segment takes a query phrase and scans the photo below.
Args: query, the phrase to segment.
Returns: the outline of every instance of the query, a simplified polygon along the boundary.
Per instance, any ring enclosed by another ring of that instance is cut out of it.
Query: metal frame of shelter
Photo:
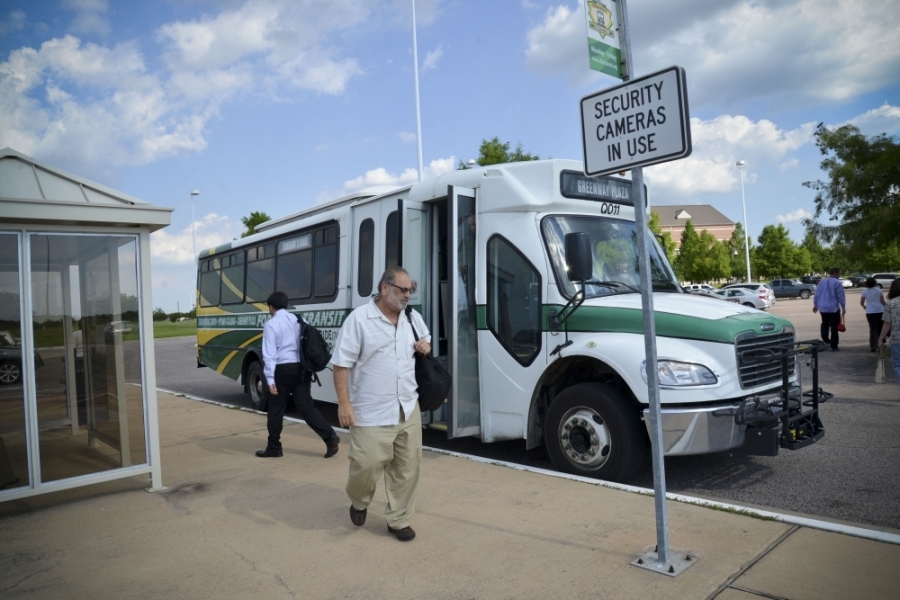
[[[170,224],[172,208],[159,207],[42,163],[9,148],[0,149],[0,329],[5,329],[7,365],[18,356],[18,368],[0,384],[0,502],[145,474],[149,476],[149,491],[162,490],[151,298],[150,234]]]

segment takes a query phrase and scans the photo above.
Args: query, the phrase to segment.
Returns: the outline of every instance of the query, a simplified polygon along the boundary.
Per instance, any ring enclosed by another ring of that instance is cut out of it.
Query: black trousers
[[[877,348],[878,339],[883,326],[883,320],[882,322],[883,313],[866,313],[870,333],[869,340],[870,348]]]
[[[821,327],[821,338],[826,344],[830,344],[832,349],[837,349],[839,342],[839,334],[837,328],[841,321],[841,315],[840,311],[831,313],[824,312],[820,312],[822,322]]]
[[[310,393],[311,375],[306,371],[302,369],[299,363],[277,364],[275,371],[275,382],[278,392],[277,396],[270,395],[267,388],[268,402],[267,420],[268,438],[267,450],[282,450],[282,445],[280,439],[283,428],[283,419],[288,397],[293,396],[295,405],[302,418],[317,435],[327,442],[337,436],[332,427],[321,415],[315,405]]]

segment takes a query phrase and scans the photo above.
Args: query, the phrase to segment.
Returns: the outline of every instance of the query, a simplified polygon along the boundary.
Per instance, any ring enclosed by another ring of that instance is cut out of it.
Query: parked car
[[[838,280],[844,288],[852,288],[853,286],[852,282],[849,279],[845,278],[838,278]]]
[[[119,332],[123,333],[132,332],[132,326],[130,321],[112,321],[106,325],[105,329],[107,333],[115,333]]]
[[[815,293],[816,285],[803,283],[797,280],[789,279],[775,279],[769,284],[774,292],[776,298],[797,298],[808,299]]]
[[[22,351],[21,347],[9,331],[0,331],[0,385],[15,384],[21,382],[22,372]],[[44,364],[40,355],[35,350],[35,356],[34,361],[35,369],[40,368]]]
[[[682,286],[685,292],[692,293],[698,292],[700,291],[713,292],[717,289],[707,284],[690,284]]]
[[[768,299],[764,296],[761,297],[759,293],[740,287],[724,288],[715,292],[715,294],[726,300],[739,303],[746,306],[763,310],[771,306]],[[774,297],[771,299],[774,301]]]
[[[740,299],[737,297],[725,297],[717,293],[719,291],[714,288],[713,287],[712,291],[706,289],[689,292],[688,293],[695,296],[713,299],[720,301],[727,301],[735,303],[740,303]]]
[[[822,276],[816,275],[810,276],[804,276],[800,278],[801,283],[810,284],[816,285],[822,280]]]
[[[854,287],[864,287],[866,279],[872,275],[870,274],[864,274],[860,273],[849,277],[848,278]]]
[[[721,289],[744,289],[757,295],[764,305],[762,308],[768,308],[775,304],[776,298],[773,290],[769,285],[755,282],[748,283],[739,283],[726,285]]]
[[[900,277],[900,274],[896,273],[876,273],[871,276],[876,280],[876,284],[881,288],[889,288],[893,281],[898,277]]]

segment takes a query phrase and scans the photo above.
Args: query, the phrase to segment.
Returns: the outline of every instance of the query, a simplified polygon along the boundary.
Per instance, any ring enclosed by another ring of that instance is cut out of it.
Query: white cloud
[[[27,19],[26,14],[20,10],[12,10],[7,18],[0,20],[0,35],[10,32],[24,29]]]
[[[777,215],[776,218],[779,223],[799,222],[803,220],[812,218],[812,214],[804,209],[800,208],[784,215]]]
[[[534,72],[547,75],[561,72],[566,74],[571,84],[575,86],[583,86],[602,77],[597,73],[589,68],[587,48],[587,38],[585,17],[580,5],[575,7],[559,6],[548,9],[544,21],[527,32],[526,36],[528,45],[525,52],[525,66]]]
[[[400,131],[396,135],[400,138],[402,142],[406,143],[410,143],[416,141],[417,137],[416,133],[412,132]]]
[[[890,105],[885,102],[882,106],[870,110],[863,114],[849,120],[846,124],[852,124],[859,128],[864,135],[870,136],[885,133],[889,135],[895,135],[900,133],[900,107]]]
[[[443,46],[439,45],[436,49],[428,53],[427,54],[422,66],[422,71],[424,72],[432,69],[436,67],[438,62],[443,55]]]
[[[685,197],[706,192],[728,192],[740,183],[740,173],[735,165],[737,160],[746,160],[745,173],[746,181],[752,181],[758,168],[764,165],[793,165],[797,160],[793,158],[784,159],[788,154],[811,142],[815,124],[809,123],[792,130],[779,129],[775,124],[765,119],[755,122],[743,116],[724,115],[711,120],[691,119],[692,155],[688,158],[649,167],[645,170],[646,179],[653,183],[657,198]]]
[[[72,33],[84,35],[96,34],[101,36],[109,33],[111,28],[109,19],[103,15],[109,11],[109,4],[107,0],[63,0],[61,7],[78,13],[76,17],[72,22],[69,29]]]
[[[159,230],[151,234],[151,257],[160,264],[178,265],[193,264],[194,258],[192,251],[192,236],[191,225],[176,233],[171,233],[166,229]],[[227,216],[214,213],[209,213],[194,222],[197,253],[205,249],[209,249],[230,241],[239,236],[242,227]]]
[[[686,0],[677,3],[659,0],[633,4],[630,8],[635,64],[639,73],[648,73],[677,63],[686,69],[692,105],[700,106],[717,100],[737,105],[760,97],[778,105],[842,101],[900,82],[900,44],[885,43],[897,37],[900,15],[892,0],[873,0],[862,4],[854,0],[793,0],[789,2],[738,0]],[[587,45],[583,10],[579,2],[572,7],[566,3],[549,9],[543,21],[527,33],[526,67],[540,74],[564,73],[573,85],[580,86],[599,78],[588,68]]]
[[[382,166],[368,171],[363,175],[344,182],[343,189],[346,193],[363,189],[368,187],[381,186],[401,187],[416,182],[418,178],[418,169],[410,167],[406,169],[398,175],[390,172]],[[424,168],[423,179],[429,179],[451,171],[455,169],[457,161],[455,155],[447,158],[433,160]]]
[[[364,22],[371,10],[351,0],[333,0],[325,4],[314,0],[249,0],[240,4],[230,3],[216,15],[189,21],[167,23],[157,30],[156,39],[163,47],[165,64],[159,68],[149,65],[136,42],[125,42],[111,46],[88,43],[70,34],[46,41],[38,48],[23,47],[11,52],[5,62],[0,62],[0,146],[11,146],[24,153],[103,180],[120,166],[145,164],[169,156],[205,150],[208,120],[218,118],[220,105],[240,93],[263,93],[267,98],[292,99],[298,89],[329,94],[342,94],[352,78],[361,72],[355,60],[336,57],[336,51],[327,46],[337,31]],[[63,7],[83,16],[105,17],[110,8],[107,0],[65,0]],[[25,14],[14,10],[4,28],[24,23]]]
[[[778,167],[779,171],[783,172],[799,167],[799,159],[795,158],[790,159],[785,161],[779,164]]]

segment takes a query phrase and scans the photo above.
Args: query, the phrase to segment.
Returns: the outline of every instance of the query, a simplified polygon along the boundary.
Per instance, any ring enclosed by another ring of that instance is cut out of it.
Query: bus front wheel
[[[595,383],[585,383],[573,386],[560,393],[547,411],[545,426],[545,442],[549,456],[556,468],[564,472],[617,482],[631,478],[642,464],[645,450],[645,439],[636,409],[630,406],[619,392],[606,385]]]
[[[262,411],[265,411],[265,394],[266,382],[262,364],[258,361],[253,361],[249,366],[247,370],[247,380],[251,403],[251,408]]]

